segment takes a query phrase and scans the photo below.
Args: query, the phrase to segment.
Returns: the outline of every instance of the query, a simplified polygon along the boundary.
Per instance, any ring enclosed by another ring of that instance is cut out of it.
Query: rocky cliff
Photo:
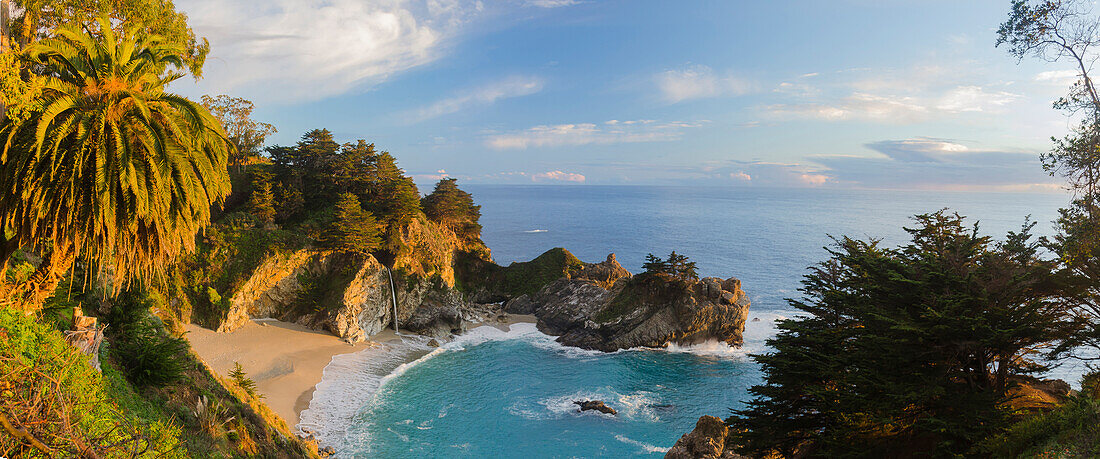
[[[687,344],[715,339],[739,346],[749,303],[737,279],[684,280],[663,275],[646,274],[634,276],[618,263],[613,253],[600,263],[584,263],[564,249],[552,249],[533,260],[504,267],[492,263],[483,244],[462,242],[430,222],[413,221],[402,234],[407,250],[394,253],[392,274],[374,255],[353,256],[308,248],[267,257],[228,301],[228,311],[216,330],[224,332],[235,330],[253,318],[270,317],[328,331],[350,342],[357,342],[394,325],[394,295],[396,294],[396,319],[402,330],[438,337],[462,332],[470,321],[501,311],[536,315],[539,329],[567,345],[606,351],[643,346],[663,347],[673,343]]]
[[[305,248],[286,254],[275,253],[266,257],[229,299],[226,313],[216,328],[218,332],[228,332],[243,326],[249,319],[270,317],[328,331],[350,342],[358,342],[394,324],[394,294],[396,289],[396,315],[400,329],[416,333],[437,336],[461,332],[465,326],[470,305],[455,288],[454,258],[458,252],[488,263],[488,249],[479,241],[463,241],[447,230],[423,219],[414,219],[401,230],[401,247],[392,254],[392,273],[375,256],[342,254],[311,248]],[[389,287],[392,274],[394,290]]]

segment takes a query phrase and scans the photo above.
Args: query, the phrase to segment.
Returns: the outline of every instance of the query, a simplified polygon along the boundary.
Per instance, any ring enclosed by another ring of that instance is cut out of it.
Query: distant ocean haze
[[[626,269],[638,273],[647,252],[666,257],[673,249],[697,262],[701,276],[739,277],[756,310],[787,309],[784,298],[795,296],[805,269],[829,257],[824,248],[832,243],[830,237],[877,238],[888,248],[908,241],[904,226],[912,226],[911,216],[947,208],[980,223],[981,232],[1000,240],[1009,231],[1019,230],[1026,216],[1037,222],[1034,232],[1037,236],[1052,235],[1059,208],[1070,202],[1068,193],[987,193],[813,189],[614,186],[504,186],[470,185],[462,187],[472,193],[482,212],[483,237],[498,264],[530,260],[552,247],[564,247],[586,262],[602,261],[612,251]]]

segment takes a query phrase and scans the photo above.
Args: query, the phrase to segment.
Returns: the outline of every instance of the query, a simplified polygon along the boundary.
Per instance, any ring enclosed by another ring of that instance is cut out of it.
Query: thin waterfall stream
[[[395,334],[399,334],[398,319],[398,313],[396,299],[396,292],[390,268],[386,267],[385,268],[387,272],[391,289],[391,296],[393,307],[393,322]]]

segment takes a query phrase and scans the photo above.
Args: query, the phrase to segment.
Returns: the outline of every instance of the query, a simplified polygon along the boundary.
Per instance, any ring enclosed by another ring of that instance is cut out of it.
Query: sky
[[[1071,63],[1014,58],[995,44],[997,26],[1008,16],[1009,0],[656,1],[638,0],[175,0],[196,32],[210,40],[212,50],[201,81],[179,80],[172,89],[184,95],[225,94],[254,101],[254,118],[279,128],[268,144],[292,145],[309,129],[328,128],[341,143],[364,139],[391,153],[422,188],[445,176],[463,183],[504,184],[682,185],[1045,192],[1060,190],[1061,181],[1044,173],[1037,157],[1075,123],[1050,106],[1074,81]]]

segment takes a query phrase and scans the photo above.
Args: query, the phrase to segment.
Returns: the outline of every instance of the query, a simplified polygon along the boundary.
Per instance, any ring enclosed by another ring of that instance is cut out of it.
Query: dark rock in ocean
[[[559,336],[558,341],[566,345],[609,352],[634,347],[664,347],[672,343],[689,344],[718,339],[732,345],[742,345],[745,320],[750,304],[737,279],[706,278],[699,280],[685,280],[663,275],[644,274],[631,278],[619,278],[608,290],[589,280],[563,279],[553,282],[526,300],[535,305],[533,313],[538,319],[538,328],[545,333]]]
[[[682,436],[670,450],[665,455],[665,459],[742,459],[746,458],[726,448],[726,438],[728,434],[728,426],[719,418],[712,416],[702,416],[698,421],[693,431]]]
[[[587,401],[574,401],[574,403],[580,407],[578,412],[593,410],[601,412],[606,414],[617,415],[617,411],[606,405],[603,401],[595,400],[589,400]]]
[[[426,344],[427,346],[432,347],[439,347],[440,345],[439,341],[433,338],[429,340]]]

